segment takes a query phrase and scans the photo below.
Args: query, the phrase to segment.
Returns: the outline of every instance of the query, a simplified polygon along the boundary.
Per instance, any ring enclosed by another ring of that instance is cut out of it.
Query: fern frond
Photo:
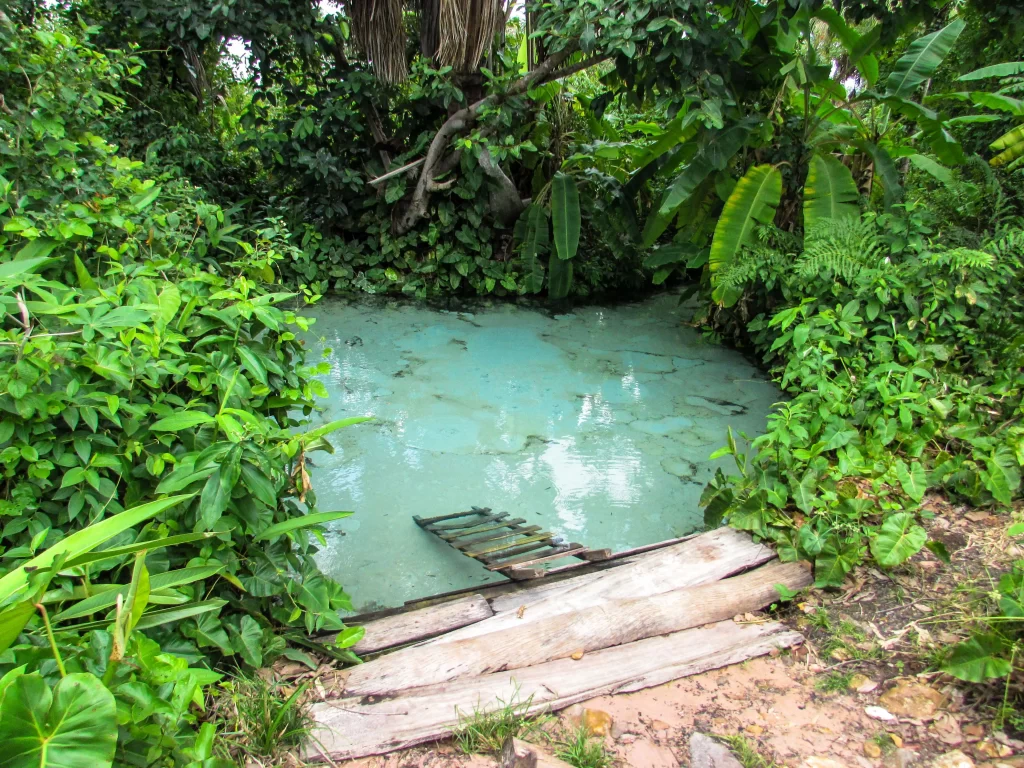
[[[977,271],[990,268],[996,264],[996,258],[993,254],[979,250],[961,247],[957,247],[949,250],[933,252],[925,257],[924,261],[929,264],[939,266],[944,266],[963,271]]]
[[[797,261],[795,267],[798,275],[805,278],[820,276],[841,277],[850,284],[865,274],[888,266],[887,248],[880,238],[875,224],[857,216],[824,220],[807,234],[803,253]]]

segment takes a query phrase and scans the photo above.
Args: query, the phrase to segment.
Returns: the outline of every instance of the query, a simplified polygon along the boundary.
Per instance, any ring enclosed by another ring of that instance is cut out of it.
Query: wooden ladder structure
[[[483,564],[488,571],[496,571],[513,580],[536,579],[548,573],[541,565],[567,556],[588,561],[598,561],[610,558],[610,549],[592,549],[577,543],[563,543],[555,534],[543,531],[536,525],[527,526],[524,518],[509,519],[509,513],[494,514],[490,508],[473,507],[468,511],[428,518],[413,516],[414,522],[424,530],[435,535],[463,554]]]

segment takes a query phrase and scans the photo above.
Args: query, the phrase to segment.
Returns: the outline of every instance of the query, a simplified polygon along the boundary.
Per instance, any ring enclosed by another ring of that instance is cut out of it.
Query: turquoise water
[[[417,527],[411,517],[442,515],[478,506],[506,512],[591,547],[629,548],[687,534],[702,525],[699,495],[718,464],[707,457],[724,442],[726,425],[753,435],[759,433],[779,390],[740,354],[701,341],[698,333],[682,324],[688,313],[672,295],[614,307],[580,307],[562,315],[506,304],[474,307],[472,312],[443,312],[421,305],[386,300],[326,301],[311,312],[318,319],[308,340],[314,357],[327,348],[330,373],[322,377],[331,395],[318,421],[371,414],[376,420],[334,433],[335,454],[316,453],[311,474],[320,510],[354,510],[356,515],[337,523],[318,559],[322,568],[346,587],[359,610],[398,605],[410,599],[501,579]]]

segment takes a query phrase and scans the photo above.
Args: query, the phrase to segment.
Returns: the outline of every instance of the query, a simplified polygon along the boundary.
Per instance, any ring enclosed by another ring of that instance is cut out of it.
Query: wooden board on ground
[[[438,605],[381,618],[364,624],[365,636],[351,649],[358,654],[367,654],[436,636],[490,617],[494,614],[486,599],[479,595],[469,596]],[[332,636],[321,641],[330,644],[333,640]]]
[[[499,613],[493,617],[436,638],[431,643],[440,644],[501,631],[518,625],[572,612],[618,599],[627,599],[659,594],[686,587],[713,582],[762,564],[774,558],[774,550],[762,543],[755,543],[748,534],[725,528],[720,528],[667,548],[652,551],[630,563],[595,574],[594,578],[582,580],[565,589],[545,592],[540,600],[529,601],[529,592],[524,592],[521,604],[526,606],[525,610]]]
[[[579,651],[590,652],[719,621],[763,607],[777,598],[776,583],[795,591],[811,584],[811,574],[804,564],[775,562],[734,578],[642,597],[599,600],[577,609],[568,620],[564,615],[551,615],[535,621],[516,620],[497,631],[440,644],[428,642],[413,646],[351,669],[343,695],[389,695],[409,689],[477,676],[496,670],[513,670],[537,665],[559,658],[566,658]],[[477,628],[491,620],[470,625]]]
[[[554,711],[597,696],[638,690],[741,661],[802,642],[802,636],[772,621],[761,624],[737,624],[731,620],[712,625],[643,640],[587,654],[579,660],[562,659],[510,672],[499,672],[401,692],[394,696],[375,701],[372,697],[352,697],[314,704],[310,711],[317,725],[314,736],[334,761],[390,752],[448,736],[459,723],[459,716],[503,707],[503,703],[529,703],[529,712]],[[310,747],[306,756],[311,762],[323,759],[316,747]]]

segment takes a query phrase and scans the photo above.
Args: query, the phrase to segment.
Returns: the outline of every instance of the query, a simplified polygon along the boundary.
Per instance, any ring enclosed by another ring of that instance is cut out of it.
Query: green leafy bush
[[[818,586],[834,586],[869,553],[881,567],[897,566],[923,547],[928,537],[914,516],[928,489],[940,488],[980,505],[1009,505],[1019,490],[1024,431],[1014,418],[1020,406],[1022,356],[1018,333],[1024,309],[1017,287],[1024,273],[1024,233],[1013,229],[988,239],[976,249],[932,247],[903,249],[908,223],[872,217],[831,222],[809,234],[799,257],[766,249],[748,251],[746,267],[737,267],[733,276],[756,296],[782,303],[785,308],[757,316],[747,328],[789,398],[770,416],[766,433],[752,441],[748,455],[733,440],[715,456],[734,455],[740,474],[727,476],[720,471],[703,496],[707,524],[728,523],[775,542],[783,559],[813,559]]]

